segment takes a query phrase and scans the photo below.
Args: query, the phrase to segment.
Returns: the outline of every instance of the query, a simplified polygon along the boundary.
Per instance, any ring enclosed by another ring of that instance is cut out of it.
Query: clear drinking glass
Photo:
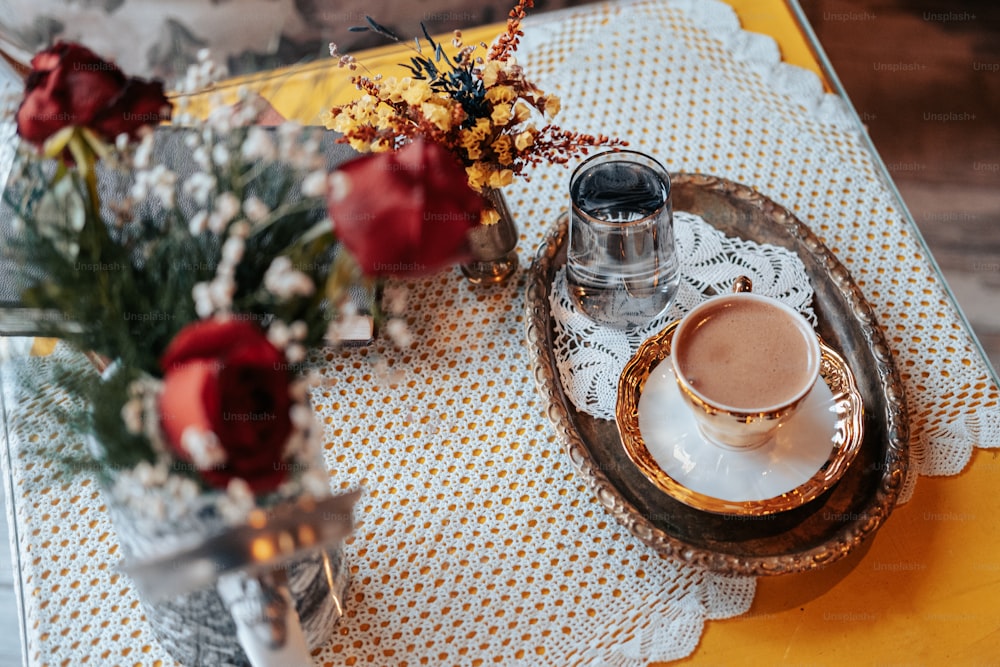
[[[620,150],[591,156],[575,169],[570,182],[571,205],[567,265],[567,282],[571,298],[582,312],[598,323],[618,329],[632,329],[645,325],[669,307],[676,295],[679,278],[678,261],[675,250],[669,175],[663,165],[651,156],[635,151]]]

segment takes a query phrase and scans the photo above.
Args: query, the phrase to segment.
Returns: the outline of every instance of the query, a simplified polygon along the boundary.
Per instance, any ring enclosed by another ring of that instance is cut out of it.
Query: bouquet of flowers
[[[348,104],[330,109],[325,120],[326,126],[343,134],[342,140],[360,152],[396,151],[417,138],[448,148],[465,167],[468,184],[480,194],[509,185],[516,176],[528,177],[526,171],[530,166],[546,162],[563,163],[598,146],[624,146],[624,141],[565,130],[550,122],[560,109],[559,99],[538,89],[527,77],[514,55],[522,35],[521,23],[534,0],[520,0],[509,15],[505,31],[490,48],[485,44],[463,45],[461,33],[456,31],[451,45],[458,51],[452,56],[423,29],[425,44],[418,38],[412,43],[415,54],[405,66],[411,75],[400,78],[369,74],[355,75],[352,80],[362,96]],[[366,25],[351,30],[369,30],[396,42],[402,41],[397,35],[368,16]],[[331,55],[339,58],[338,65],[355,71],[362,66],[352,56],[338,54],[336,46],[331,44]],[[496,207],[486,204],[480,221],[485,224],[496,223],[499,217]]]
[[[55,381],[82,394],[90,409],[72,419],[96,444],[97,467],[142,504],[151,488],[169,489],[171,499],[155,510],[164,517],[184,510],[186,500],[213,489],[228,497],[224,509],[235,523],[273,496],[329,490],[325,472],[305,463],[315,450],[305,359],[308,348],[342,339],[361,316],[351,296],[390,275],[430,273],[468,256],[467,233],[480,217],[481,198],[464,184],[465,172],[448,151],[419,141],[393,154],[362,157],[331,169],[329,132],[288,123],[266,128],[256,124],[268,105],[250,95],[190,126],[153,128],[175,114],[161,83],[132,78],[81,45],[61,43],[36,55],[15,120],[24,144],[4,198],[16,219],[16,240],[7,250],[23,269],[23,303],[55,315],[38,322],[45,333],[65,340],[109,366],[101,377],[62,376]],[[385,329],[406,342],[401,320]],[[381,196],[373,202],[364,192],[376,187]],[[376,301],[373,315],[391,320],[393,313],[381,314]]]
[[[309,348],[346,339],[363,317],[355,296],[377,294],[385,277],[431,273],[470,256],[469,233],[479,220],[483,199],[465,184],[465,169],[446,148],[418,140],[393,153],[357,157],[334,168],[332,132],[287,123],[265,128],[261,120],[276,113],[262,99],[244,93],[235,105],[217,107],[202,120],[174,107],[159,82],[134,79],[81,45],[61,42],[35,56],[16,115],[21,149],[4,195],[16,230],[6,251],[20,268],[21,301],[47,316],[36,322],[42,333],[63,339],[91,357],[102,372],[86,372],[76,356],[61,355],[38,385],[55,384],[75,399],[53,409],[79,439],[59,452],[64,462],[96,473],[146,615],[166,650],[186,664],[306,664],[341,613],[348,573],[338,542],[349,532],[356,491],[332,496],[310,401]],[[398,344],[409,344],[399,300],[386,287],[387,314],[376,298],[369,311]],[[192,81],[212,68],[206,54]]]

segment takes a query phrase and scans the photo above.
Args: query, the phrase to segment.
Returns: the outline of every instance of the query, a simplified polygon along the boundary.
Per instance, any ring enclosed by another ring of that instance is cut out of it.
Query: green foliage
[[[211,281],[221,260],[225,233],[192,233],[187,221],[197,208],[187,199],[171,210],[156,206],[133,206],[133,219],[106,223],[108,202],[101,217],[75,169],[50,179],[50,167],[31,156],[21,161],[21,173],[5,196],[21,222],[21,230],[6,250],[22,269],[24,305],[61,312],[62,318],[43,321],[39,324],[42,334],[65,339],[83,351],[93,351],[123,364],[159,376],[158,358],[180,329],[198,318],[192,293],[196,284]],[[219,184],[204,208],[211,210],[217,198],[228,191],[241,201],[251,194],[262,200],[271,213],[264,221],[251,227],[241,262],[236,267],[232,309],[265,323],[275,318],[288,322],[304,320],[310,329],[307,344],[320,343],[333,307],[324,299],[324,286],[336,244],[321,197],[302,197],[297,188],[303,174],[280,162],[261,164],[238,157],[247,128],[235,128],[224,140],[233,158],[229,164],[215,167],[213,175]],[[274,258],[287,255],[295,268],[310,276],[317,288],[312,296],[280,300],[263,288],[263,279]],[[84,222],[80,231],[65,222],[72,217],[65,205],[52,211],[52,191],[71,185],[73,202],[83,202]]]

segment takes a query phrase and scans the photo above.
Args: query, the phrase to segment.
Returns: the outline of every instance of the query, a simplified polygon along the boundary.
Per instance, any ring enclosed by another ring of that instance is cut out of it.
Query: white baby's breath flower
[[[324,166],[325,160],[320,153],[320,144],[317,138],[312,137],[300,144],[298,149],[291,157],[290,162],[296,167],[300,169],[309,171],[318,169]]]
[[[141,170],[136,173],[135,181],[131,190],[132,197],[137,200],[145,199],[150,192],[160,200],[166,208],[173,208],[175,201],[175,188],[177,175],[161,163],[149,170]]]
[[[278,155],[281,160],[292,163],[297,163],[297,157],[301,150],[299,141],[302,133],[302,126],[298,122],[292,121],[287,121],[277,127],[278,141]]]
[[[283,321],[277,320],[269,326],[267,333],[268,340],[278,349],[284,349],[289,343],[291,338],[289,328]]]
[[[238,478],[232,478],[227,484],[225,497],[221,499],[218,506],[221,513],[231,524],[243,523],[248,515],[255,507],[253,491],[245,480]]]
[[[385,288],[383,296],[383,302],[388,313],[392,315],[402,315],[406,309],[409,295],[409,291],[406,287],[398,285],[390,285]]]
[[[276,148],[270,132],[260,127],[253,127],[248,130],[247,136],[242,145],[241,150],[243,157],[251,160],[272,161],[276,155]]]
[[[121,416],[127,430],[133,434],[140,434],[143,430],[143,403],[141,398],[132,398],[123,405],[121,411]]]
[[[220,466],[226,462],[226,454],[214,432],[194,426],[188,426],[183,432],[181,438],[181,447],[190,457],[195,466],[200,469],[205,470]]]
[[[181,190],[199,205],[204,207],[207,203],[210,195],[216,186],[216,181],[215,177],[203,171],[199,171],[192,174],[185,182]]]
[[[239,220],[230,225],[228,232],[229,236],[237,238],[248,239],[250,232],[250,225],[244,220]]]
[[[229,163],[230,159],[230,153],[227,147],[222,144],[216,144],[212,150],[212,159],[216,166],[223,166]]]
[[[184,501],[185,505],[196,498],[200,495],[200,490],[197,483],[193,479],[187,478],[178,478],[179,482],[177,487],[176,494],[179,500]]]
[[[226,136],[234,129],[234,120],[232,107],[223,103],[220,101],[210,112],[205,125],[220,136]]]
[[[327,175],[324,171],[316,171],[310,172],[303,181],[301,188],[302,194],[308,197],[320,197],[325,195],[327,186]]]
[[[302,132],[302,125],[296,121],[293,120],[284,122],[277,126],[277,133],[281,142],[297,142]]]
[[[194,285],[192,292],[196,313],[201,319],[206,319],[212,316],[216,312],[208,282],[201,282]]]
[[[221,251],[222,261],[227,264],[232,265],[238,264],[241,260],[243,256],[245,248],[245,241],[239,237],[230,236],[224,243]]]
[[[116,149],[120,152],[124,152],[127,148],[130,142],[130,137],[128,133],[121,133],[116,136],[115,141],[115,145]]]
[[[146,198],[148,194],[148,171],[137,171],[135,175],[135,180],[130,190],[130,196],[135,200],[140,201]]]
[[[307,355],[305,347],[303,345],[296,343],[290,343],[285,350],[285,354],[288,361],[293,364],[297,364],[303,362]]]
[[[198,73],[203,81],[212,81],[216,75],[217,71],[215,63],[210,60],[206,60],[199,63]]]
[[[217,275],[209,284],[209,294],[213,304],[217,310],[227,311],[231,305],[233,296],[236,288],[235,282],[231,275]]]
[[[239,200],[233,192],[224,192],[216,199],[214,205],[215,211],[225,218],[227,223],[232,220],[235,215],[240,211],[241,205]]]
[[[153,149],[154,141],[154,133],[147,133],[141,140],[136,149],[133,161],[134,166],[138,169],[145,169],[149,167]]]
[[[224,192],[215,199],[213,212],[210,216],[208,225],[210,230],[217,234],[221,234],[227,226],[241,210],[241,203],[234,193],[230,192]]]
[[[310,296],[315,292],[316,286],[310,277],[306,274],[300,271],[296,271],[288,277],[287,290],[287,294],[299,296]]]
[[[293,267],[290,259],[285,256],[279,256],[272,261],[264,276],[264,288],[280,299],[288,299],[298,296],[309,296],[315,292],[315,285],[309,276]]]
[[[251,96],[244,101],[235,111],[233,118],[235,125],[242,127],[246,127],[254,124],[260,116],[263,111],[263,105],[259,102],[257,97]]]
[[[311,468],[304,473],[300,479],[304,489],[309,494],[316,497],[321,497],[330,493],[330,481],[328,475],[323,471]]]
[[[305,322],[298,320],[293,322],[289,327],[290,334],[293,339],[299,341],[304,340],[308,334],[308,326]]]
[[[177,175],[168,169],[163,165],[157,165],[152,174],[152,192],[163,203],[164,207],[170,209],[174,208],[176,201],[176,187]]]
[[[210,151],[206,146],[202,145],[197,147],[192,153],[192,158],[197,166],[202,170],[207,172],[212,168],[212,164]]]
[[[309,396],[310,382],[304,378],[299,378],[289,384],[289,388],[288,390],[291,400],[298,403],[305,403]]]
[[[200,83],[198,80],[198,76],[197,67],[189,66],[183,78],[179,82],[177,87],[179,92],[184,93],[193,93],[199,89]]]
[[[148,489],[162,486],[168,478],[168,474],[164,467],[157,465],[155,466],[147,461],[140,461],[133,470],[133,474],[135,479],[141,487]]]
[[[352,189],[352,183],[350,177],[339,171],[335,171],[329,176],[328,183],[331,201],[341,201],[349,195]]]
[[[308,407],[300,403],[296,403],[291,406],[289,413],[290,419],[293,427],[303,431],[308,430],[313,424],[313,411]]]
[[[255,196],[251,196],[243,202],[243,210],[245,215],[248,220],[254,223],[258,223],[264,220],[269,216],[271,212],[268,206],[259,198]]]
[[[282,255],[273,259],[267,273],[278,276],[293,269],[292,263],[289,257]],[[265,283],[267,279],[267,274],[265,276]]]
[[[188,223],[190,233],[195,236],[202,234],[206,231],[208,222],[209,215],[207,211],[203,210],[198,210],[191,218]]]
[[[223,278],[231,280],[234,280],[236,265],[225,261],[220,261],[216,267],[216,278]]]
[[[397,318],[392,318],[386,324],[386,333],[396,346],[403,349],[410,347],[414,341],[413,336],[404,320]]]

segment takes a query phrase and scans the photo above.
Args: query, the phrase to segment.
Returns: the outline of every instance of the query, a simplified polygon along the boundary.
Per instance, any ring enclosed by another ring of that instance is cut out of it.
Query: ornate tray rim
[[[850,367],[841,355],[819,338],[822,359],[820,375],[833,394],[835,404],[843,405],[839,431],[844,435],[844,441],[831,448],[830,456],[811,478],[792,489],[776,496],[760,500],[725,500],[690,489],[663,470],[648,450],[639,427],[638,407],[647,380],[654,367],[668,357],[674,333],[679,323],[676,319],[644,342],[626,365],[619,382],[616,412],[618,429],[626,454],[652,483],[664,492],[690,507],[709,512],[739,516],[761,516],[794,509],[815,499],[839,481],[861,448],[864,430],[862,417],[863,402]]]
[[[789,211],[748,186],[715,176],[702,174],[671,173],[673,187],[684,184],[745,201],[779,225],[819,262],[834,285],[849,303],[872,355],[875,367],[867,370],[878,375],[885,401],[886,460],[881,467],[881,478],[865,511],[851,517],[825,543],[801,551],[752,557],[722,552],[688,542],[655,525],[624,497],[621,491],[614,486],[594,458],[575,425],[563,396],[549,341],[551,327],[548,297],[551,285],[547,277],[565,240],[566,232],[565,216],[561,216],[539,246],[527,275],[525,310],[526,339],[534,356],[533,372],[539,390],[548,403],[546,411],[573,465],[597,499],[617,521],[639,540],[663,556],[708,570],[730,574],[755,576],[784,574],[812,570],[838,561],[874,535],[892,512],[908,474],[909,430],[904,389],[889,348],[871,307],[847,270],[815,234]]]

